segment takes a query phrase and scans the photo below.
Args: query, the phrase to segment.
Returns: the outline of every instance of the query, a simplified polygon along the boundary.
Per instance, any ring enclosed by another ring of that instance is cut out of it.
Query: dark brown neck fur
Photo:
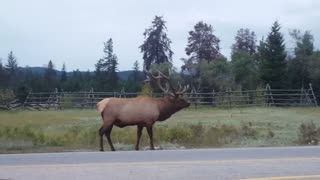
[[[159,121],[163,121],[167,119],[173,114],[179,110],[176,106],[173,100],[172,99],[171,101],[169,97],[165,97],[163,98],[159,98],[158,103],[158,105],[160,113],[158,120]]]

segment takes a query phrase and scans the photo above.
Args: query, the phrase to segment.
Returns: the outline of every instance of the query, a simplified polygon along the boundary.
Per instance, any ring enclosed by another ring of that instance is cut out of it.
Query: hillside
[[[23,72],[28,71],[30,71],[36,74],[40,74],[41,75],[45,73],[47,68],[43,67],[26,67],[22,68],[22,67],[19,69]],[[134,70],[127,70],[125,71],[121,71],[117,72],[119,79],[123,80],[127,80],[130,75],[133,71]],[[61,71],[57,70],[55,70],[58,76],[62,75],[61,74]],[[68,76],[71,76],[73,72],[67,72]],[[87,71],[80,71],[80,73],[87,73]],[[92,71],[89,73],[93,75],[95,73]]]

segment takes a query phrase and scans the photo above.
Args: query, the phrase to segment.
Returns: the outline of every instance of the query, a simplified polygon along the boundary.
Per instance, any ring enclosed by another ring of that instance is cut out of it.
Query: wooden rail
[[[313,91],[311,83],[308,89],[272,89],[268,84],[265,89],[256,90],[236,91],[217,92],[207,93],[185,93],[184,95],[191,103],[194,108],[202,107],[234,107],[257,106],[307,106],[316,107],[317,103],[316,96]],[[139,96],[139,93],[113,92],[94,92],[93,89],[91,91],[83,92],[57,92],[59,91],[44,93],[46,92],[30,93],[23,104],[23,108],[33,110],[34,109],[38,110],[45,109],[56,109],[83,108],[95,108],[97,102],[108,97],[114,97],[127,98]],[[154,97],[165,96],[162,93],[153,93],[152,96]]]

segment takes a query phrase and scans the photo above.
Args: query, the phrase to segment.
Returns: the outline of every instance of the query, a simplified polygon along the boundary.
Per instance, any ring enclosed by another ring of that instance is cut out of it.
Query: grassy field
[[[298,145],[302,144],[301,137],[308,138],[310,134],[317,140],[320,136],[320,108],[253,108],[223,109],[211,108],[209,109],[190,109],[179,112],[167,121],[157,123],[155,126],[155,144],[163,149],[186,148],[231,147],[285,146]],[[100,116],[95,110],[66,110],[64,111],[0,111],[0,153],[33,152],[38,152],[98,150],[98,135],[97,131],[102,123]],[[112,136],[113,141],[117,150],[133,150],[136,139],[136,127],[128,127],[121,129],[117,127],[113,129]],[[140,148],[148,147],[148,139],[146,131],[144,130]],[[308,127],[303,130],[313,132],[301,135],[301,124],[309,125],[312,121],[315,127]],[[105,140],[105,148],[109,148]]]

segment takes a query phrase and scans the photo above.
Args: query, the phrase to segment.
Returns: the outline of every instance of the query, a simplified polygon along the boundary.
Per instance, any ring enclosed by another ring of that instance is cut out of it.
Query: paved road
[[[218,149],[184,150],[135,151],[119,152],[81,152],[59,153],[21,154],[6,154],[0,155],[0,179],[61,179],[71,179],[75,180],[90,179],[128,179],[132,180],[141,179],[205,179],[261,179],[265,178],[274,180],[279,179],[320,179],[320,147],[287,147],[283,148],[252,148]]]

